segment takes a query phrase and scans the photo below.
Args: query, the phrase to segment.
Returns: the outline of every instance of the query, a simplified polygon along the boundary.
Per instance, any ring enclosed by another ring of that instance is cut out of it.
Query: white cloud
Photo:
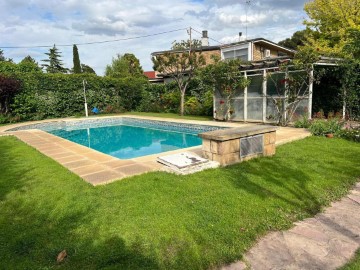
[[[224,42],[232,42],[238,40],[238,32],[243,32],[244,37],[246,25],[248,29],[248,38],[263,37],[276,42],[290,36],[296,31],[303,28],[302,21],[305,15],[302,9],[305,0],[294,1],[290,0],[273,0],[251,1],[249,6],[245,0],[206,0],[202,1],[194,0],[155,1],[135,0],[131,1],[119,0],[90,0],[86,1],[68,0],[13,0],[0,2],[0,14],[1,18],[0,27],[0,47],[11,46],[25,46],[84,43],[154,34],[192,26],[197,31],[208,30],[210,38]],[[139,58],[145,70],[153,69],[150,59],[150,52],[169,49],[173,40],[180,40],[189,38],[185,30],[176,32],[139,39],[92,45],[78,46],[81,61],[93,67],[99,75],[103,74],[105,67],[117,53],[123,54],[127,52],[132,52]],[[44,58],[48,48],[37,49],[4,49],[5,56],[12,58],[17,62],[29,54],[39,61]],[[72,66],[72,47],[59,47],[64,61],[68,68]],[[193,38],[199,38],[202,36],[194,31]],[[216,41],[210,40],[211,45],[215,45]]]

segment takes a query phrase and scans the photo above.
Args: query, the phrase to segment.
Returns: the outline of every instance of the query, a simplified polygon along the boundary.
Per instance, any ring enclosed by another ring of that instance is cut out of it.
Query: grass
[[[207,269],[235,261],[261,236],[270,231],[290,228],[293,221],[314,215],[330,202],[344,196],[360,176],[358,161],[360,157],[360,144],[343,140],[312,137],[279,147],[275,156],[270,158],[261,158],[223,168],[214,169],[187,176],[178,176],[162,172],[149,173],[94,188],[52,160],[12,137],[0,137],[0,263],[8,269],[186,269]],[[56,263],[56,255],[65,248],[69,255],[61,265]]]
[[[339,269],[340,270],[359,270],[360,268],[360,249],[358,249],[353,259],[347,264]]]

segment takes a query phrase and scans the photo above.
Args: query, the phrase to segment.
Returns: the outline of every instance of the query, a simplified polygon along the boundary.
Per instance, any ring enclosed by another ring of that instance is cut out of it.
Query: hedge
[[[134,110],[140,102],[141,98],[141,94],[147,82],[142,78],[129,78],[117,79],[106,77],[100,77],[93,74],[50,74],[39,72],[14,72],[4,74],[17,79],[21,82],[21,91],[12,99],[11,108],[12,114],[21,120],[35,120],[47,118],[71,116],[84,113],[84,101],[83,80],[86,80],[86,96],[89,110],[96,106],[100,111],[108,113]]]

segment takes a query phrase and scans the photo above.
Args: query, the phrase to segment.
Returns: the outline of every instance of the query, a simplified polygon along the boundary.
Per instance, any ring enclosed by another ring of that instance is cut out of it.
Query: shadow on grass
[[[325,193],[333,191],[336,192],[328,182],[335,181],[340,182],[340,179],[332,179],[335,177],[346,175],[360,176],[360,168],[356,165],[359,158],[360,151],[348,151],[339,147],[332,147],[332,143],[339,143],[334,141],[309,138],[306,140],[312,140],[312,144],[306,144],[302,150],[293,145],[297,144],[295,142],[291,147],[286,145],[280,147],[290,148],[284,156],[284,150],[280,157],[276,156],[267,158],[261,158],[248,162],[227,167],[223,169],[228,178],[234,186],[263,199],[275,198],[304,211],[310,215],[313,215],[319,212],[324,204],[323,198],[319,197],[319,192]],[[340,195],[345,191],[344,186],[348,187],[356,181],[347,181],[342,183]],[[345,154],[339,154],[339,150],[347,153]],[[324,179],[324,175],[328,175],[328,179]],[[313,177],[317,177],[315,182]]]
[[[0,181],[0,269],[112,269],[159,269],[157,262],[143,254],[142,244],[127,243],[120,237],[121,231],[100,236],[97,227],[92,224],[95,218],[93,212],[96,202],[96,189],[88,186],[84,183],[71,185],[79,179],[61,169],[61,167],[42,156],[31,162],[24,162],[28,155],[33,155],[34,151],[18,141],[14,137],[3,141],[0,137],[0,167],[2,171]],[[56,261],[57,255],[65,249],[69,255],[60,265]],[[50,172],[57,172],[65,174],[56,179],[61,183],[51,181],[49,177]],[[52,165],[60,170],[52,170],[44,175],[40,172],[48,170],[44,166]],[[77,196],[88,196],[87,200],[77,200]],[[57,192],[51,192],[55,189],[62,189]],[[72,190],[75,185],[79,190]],[[64,177],[71,177],[63,181]],[[71,190],[76,194],[70,194]]]
[[[50,211],[42,211],[31,206],[31,205],[11,204],[11,210],[6,214],[2,214],[0,221],[1,231],[0,236],[0,240],[2,244],[0,248],[0,259],[1,263],[10,269],[29,269],[50,268],[57,267],[67,269],[101,269],[105,268],[110,269],[146,269],[158,269],[157,263],[141,254],[141,247],[134,246],[127,247],[123,239],[116,235],[110,235],[104,239],[97,237],[97,232],[95,231],[82,235],[80,228],[91,221],[86,209],[83,212],[75,211],[61,217],[51,216]],[[65,249],[69,255],[60,265],[56,261],[57,254]]]

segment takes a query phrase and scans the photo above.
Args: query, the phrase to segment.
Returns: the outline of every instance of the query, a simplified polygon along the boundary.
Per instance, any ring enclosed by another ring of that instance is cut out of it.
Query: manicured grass
[[[360,268],[360,248],[356,253],[353,259],[347,264],[343,267],[338,270],[359,270]]]
[[[269,231],[289,228],[293,221],[314,215],[331,201],[342,197],[360,176],[360,144],[343,140],[312,137],[279,147],[275,156],[270,158],[261,158],[224,168],[214,169],[187,176],[178,176],[162,172],[156,172],[130,178],[103,186],[93,187],[52,160],[12,137],[0,137],[0,263],[7,269],[200,269],[207,269],[237,260],[258,238]],[[56,255],[65,248],[69,255],[62,264],[56,265]]]

